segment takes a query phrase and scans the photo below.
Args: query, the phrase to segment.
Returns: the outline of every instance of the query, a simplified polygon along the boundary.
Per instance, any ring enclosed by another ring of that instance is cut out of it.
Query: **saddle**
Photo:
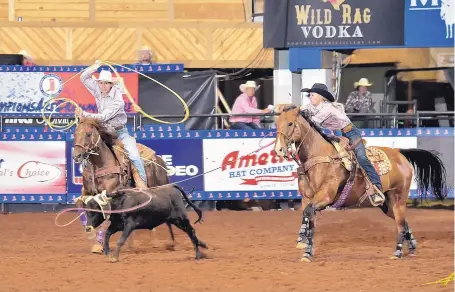
[[[387,174],[391,169],[391,163],[385,152],[375,147],[366,147],[366,151],[367,157],[374,167],[377,172],[380,176]],[[339,137],[340,141],[338,142],[332,141],[332,143],[337,152],[342,164],[348,171],[352,171],[354,166],[353,159],[355,154],[354,154],[352,149],[357,145],[350,145],[348,139],[344,137]],[[366,142],[363,138],[360,142],[366,146]]]
[[[92,174],[92,170],[86,167],[83,172],[83,176],[89,178],[93,180],[110,174],[119,174],[122,186],[128,186],[131,178],[137,184],[138,183],[135,178],[140,178],[137,170],[134,166],[129,159],[126,151],[123,144],[120,140],[113,140],[113,144],[110,148],[114,154],[116,159],[121,165],[104,167],[96,170],[94,174]],[[148,166],[156,160],[156,152],[150,148],[142,144],[136,143],[140,156],[144,162],[144,166]]]

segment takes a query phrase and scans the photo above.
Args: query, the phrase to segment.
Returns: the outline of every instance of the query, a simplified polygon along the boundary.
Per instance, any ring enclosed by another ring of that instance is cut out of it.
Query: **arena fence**
[[[300,199],[297,189],[296,176],[296,164],[292,161],[284,161],[277,158],[272,151],[272,147],[262,149],[255,153],[251,153],[274,140],[274,129],[252,130],[185,130],[184,125],[141,125],[139,130],[135,129],[141,122],[132,122],[128,126],[138,142],[150,147],[163,157],[170,170],[171,182],[179,182],[186,190],[194,189],[192,200],[242,200],[246,198],[257,199]],[[0,136],[0,203],[6,204],[27,203],[38,203],[67,204],[72,203],[74,198],[80,195],[82,179],[80,166],[71,159],[73,139],[72,131],[64,132],[54,132],[42,126],[32,126],[25,124],[12,126],[3,124]],[[367,141],[368,145],[401,148],[420,148],[440,151],[450,179],[454,176],[453,166],[454,128],[394,128],[392,129],[362,129],[362,134]],[[411,199],[418,195],[415,182],[411,188]],[[243,157],[227,167],[222,165],[241,157]],[[215,168],[221,169],[204,174]],[[448,196],[453,197],[453,189]]]

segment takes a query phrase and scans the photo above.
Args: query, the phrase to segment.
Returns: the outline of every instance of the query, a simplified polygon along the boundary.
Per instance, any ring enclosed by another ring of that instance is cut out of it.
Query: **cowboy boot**
[[[370,195],[370,200],[371,204],[375,207],[381,205],[385,202],[385,198],[384,194],[380,191],[378,187],[373,185],[374,193]]]
[[[132,166],[132,170],[133,178],[135,182],[136,187],[140,189],[147,189],[148,187],[147,185],[142,178],[139,173],[137,169],[133,164]]]

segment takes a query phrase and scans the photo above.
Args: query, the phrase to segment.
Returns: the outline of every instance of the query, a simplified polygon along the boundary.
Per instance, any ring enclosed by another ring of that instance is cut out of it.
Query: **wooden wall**
[[[118,63],[134,63],[137,59],[137,51],[141,46],[146,45],[150,47],[156,56],[156,63],[184,63],[187,68],[273,68],[273,50],[264,50],[262,42],[262,23],[239,23],[223,22],[206,24],[191,22],[115,23],[81,22],[74,23],[66,22],[62,23],[56,22],[41,23],[27,22],[22,23],[5,21],[0,23],[0,53],[15,53],[24,48],[35,58],[38,65],[83,65],[92,64],[96,59],[107,60]]]
[[[53,21],[57,22],[90,21],[138,22],[151,21],[182,21],[186,22],[190,21],[217,22],[229,21],[244,22],[246,18],[247,12],[244,5],[249,1],[237,0],[0,0],[0,20],[4,20],[17,21],[19,17],[23,22],[34,21]]]

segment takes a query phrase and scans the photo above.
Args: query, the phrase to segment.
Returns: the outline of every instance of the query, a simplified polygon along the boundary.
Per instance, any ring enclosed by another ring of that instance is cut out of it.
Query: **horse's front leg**
[[[316,211],[322,209],[328,205],[332,201],[328,195],[333,187],[334,186],[328,185],[317,192],[315,196],[311,199],[307,199],[308,203],[305,207],[303,211],[302,223],[299,232],[299,236],[297,242],[297,248],[304,250],[304,254],[302,255],[301,262],[311,262],[313,258],[314,254],[314,239],[315,225],[314,223]],[[302,199],[302,204],[304,201]]]

